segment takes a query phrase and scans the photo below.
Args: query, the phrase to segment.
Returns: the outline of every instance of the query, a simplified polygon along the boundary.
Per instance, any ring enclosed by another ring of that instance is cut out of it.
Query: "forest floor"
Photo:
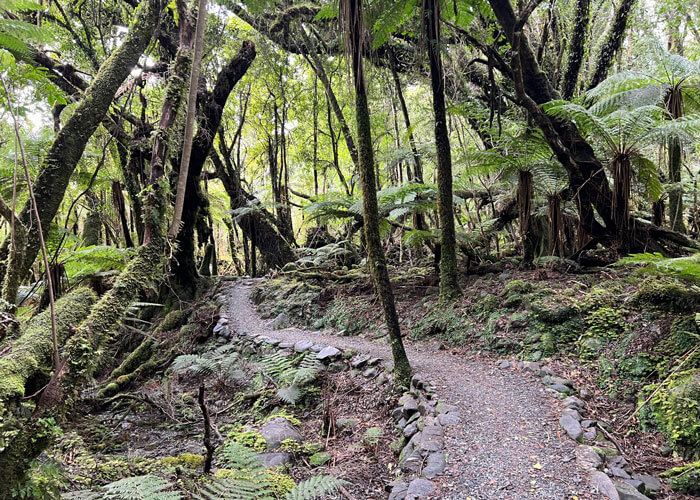
[[[551,396],[538,381],[523,372],[497,369],[494,358],[478,355],[457,355],[442,349],[438,344],[418,341],[406,341],[406,348],[414,371],[433,384],[442,401],[460,407],[461,424],[449,428],[446,437],[448,464],[446,475],[436,479],[439,486],[434,498],[480,500],[590,498],[603,498],[591,493],[583,470],[579,470],[574,459],[575,442],[560,433],[558,419],[564,409],[562,403]],[[391,361],[390,349],[384,338],[346,337],[327,331],[313,331],[291,328],[276,330],[259,316],[250,299],[252,288],[260,280],[241,280],[230,291],[230,317],[234,329],[254,334],[262,334],[285,341],[311,340],[316,343],[326,343],[344,349],[352,349]]]

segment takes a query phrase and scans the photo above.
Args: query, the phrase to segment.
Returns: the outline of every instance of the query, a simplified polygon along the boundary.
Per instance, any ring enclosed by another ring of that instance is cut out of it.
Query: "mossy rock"
[[[512,294],[508,295],[504,301],[504,307],[508,309],[516,309],[523,304],[523,299],[522,295],[518,294]]]
[[[160,463],[165,466],[172,467],[178,467],[176,466],[191,468],[200,468],[204,462],[204,457],[200,455],[188,453],[183,453],[176,456],[163,457],[160,461]]]
[[[178,309],[177,310],[173,310],[166,314],[166,315],[156,329],[161,332],[165,332],[173,330],[179,326],[183,320],[185,316],[184,312]]]
[[[587,336],[581,339],[578,346],[578,355],[581,359],[586,360],[596,359],[601,351],[607,346],[607,340],[599,337]]]
[[[679,373],[672,378],[667,385],[661,388],[651,400],[654,418],[658,427],[666,436],[671,445],[688,459],[693,460],[700,458],[700,368]]]
[[[322,466],[331,460],[331,455],[326,452],[319,452],[314,454],[309,457],[309,464],[314,467]]]
[[[618,362],[617,367],[618,374],[625,379],[638,381],[642,381],[648,377],[656,368],[656,364],[650,355],[646,354],[640,354],[633,357],[623,359]]]
[[[502,291],[501,296],[506,297],[513,295],[520,295],[527,294],[533,291],[534,287],[533,283],[527,281],[521,280],[510,280],[505,286]]]
[[[661,478],[667,478],[672,489],[677,492],[692,495],[700,495],[700,460],[683,466],[671,469],[661,474]]]
[[[615,294],[612,290],[602,287],[594,287],[584,298],[582,302],[582,310],[588,312],[592,312],[604,307],[614,307],[619,301],[619,294]]]
[[[499,297],[493,294],[488,293],[476,303],[473,307],[473,312],[478,315],[487,315],[497,311],[500,307],[501,302]]]
[[[602,307],[590,314],[585,320],[587,328],[586,335],[611,339],[615,339],[626,330],[627,324],[621,311],[610,307]]]
[[[637,291],[630,299],[630,303],[639,307],[647,307],[656,310],[670,312],[689,312],[696,311],[700,306],[700,294],[695,287],[690,287],[677,281],[666,280],[654,278],[643,282]]]
[[[579,310],[574,304],[566,303],[562,296],[550,296],[532,301],[530,305],[531,312],[536,319],[542,322],[550,324],[561,324],[573,318],[579,314]]]
[[[665,344],[670,354],[679,355],[683,355],[691,349],[700,344],[700,332],[697,321],[697,317],[693,314],[679,317],[674,319],[670,327],[671,335]]]

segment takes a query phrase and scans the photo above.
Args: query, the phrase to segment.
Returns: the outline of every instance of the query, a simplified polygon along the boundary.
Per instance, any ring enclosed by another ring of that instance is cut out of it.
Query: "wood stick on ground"
[[[198,399],[199,405],[203,415],[204,421],[204,436],[203,440],[206,451],[206,454],[203,467],[203,472],[208,475],[211,471],[213,455],[215,447],[213,445],[211,441],[211,424],[209,416],[209,412],[204,399],[205,392],[205,388],[203,385],[199,387]]]

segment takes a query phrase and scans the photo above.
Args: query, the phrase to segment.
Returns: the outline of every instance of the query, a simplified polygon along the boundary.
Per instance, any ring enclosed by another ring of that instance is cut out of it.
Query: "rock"
[[[329,361],[341,355],[341,351],[333,346],[327,346],[320,351],[317,355],[316,358],[321,361]]]
[[[273,329],[283,329],[289,327],[291,323],[289,317],[286,312],[281,312],[273,321],[271,325]]]
[[[357,426],[357,420],[356,420],[352,418],[343,418],[340,417],[336,418],[336,428],[341,429],[352,428]]]
[[[609,475],[610,475],[617,478],[624,479],[631,479],[631,477],[623,468],[617,467],[609,467],[608,469]]]
[[[438,422],[443,426],[449,426],[456,425],[460,423],[460,418],[457,414],[449,413],[447,414],[442,414],[438,415]]]
[[[377,369],[374,367],[369,367],[371,368],[367,368],[363,373],[363,375],[365,378],[369,378],[373,377],[377,375]]]
[[[550,375],[546,375],[542,377],[542,382],[546,385],[562,385],[570,387],[573,387],[573,383],[569,380],[561,377]]]
[[[523,362],[523,370],[527,372],[535,374],[538,373],[541,368],[541,367],[540,363],[532,361],[527,361]]]
[[[508,361],[507,361],[503,360],[505,361],[500,361],[498,364],[498,368],[501,369],[507,369],[511,367],[511,363]]]
[[[405,498],[405,500],[417,500],[421,499],[426,498],[434,491],[435,486],[431,481],[421,478],[417,478],[412,480],[408,487]]]
[[[642,481],[644,487],[643,494],[644,492],[647,496],[654,497],[661,493],[662,489],[661,482],[656,478],[650,475],[646,474],[634,474],[632,479]]]
[[[579,422],[570,415],[564,415],[558,420],[561,426],[566,432],[568,436],[572,439],[576,441],[581,441],[583,436],[583,430]]]
[[[310,351],[315,353],[319,353],[323,350],[324,346],[317,344],[313,344],[309,349]]]
[[[319,452],[314,454],[309,457],[309,464],[314,467],[320,466],[325,464],[331,460],[331,455],[326,452]]]
[[[591,427],[591,428],[584,429],[584,433],[583,436],[584,440],[592,442],[596,439],[597,435],[597,431],[595,427]]]
[[[411,438],[412,436],[418,432],[418,426],[416,423],[412,423],[407,425],[403,428],[403,436],[407,438]]]
[[[589,474],[588,479],[590,485],[595,492],[603,494],[610,500],[620,500],[620,497],[611,479],[604,473],[600,471],[594,471]]]
[[[263,463],[265,467],[269,468],[276,467],[288,464],[292,461],[292,454],[285,452],[270,452],[268,453],[264,453],[259,456]]]
[[[434,452],[429,454],[427,458],[427,462],[425,466],[421,472],[421,476],[427,478],[433,478],[443,473],[446,467],[446,462],[444,453],[440,452]]]
[[[623,456],[619,455],[611,455],[606,458],[606,462],[609,468],[610,467],[624,468],[628,466],[628,462]]]
[[[261,436],[265,439],[268,449],[276,449],[280,448],[282,441],[290,439],[298,442],[302,442],[303,438],[299,431],[287,420],[285,418],[277,417],[265,423],[261,429]]]
[[[277,346],[281,349],[290,349],[294,347],[294,343],[292,342],[288,342],[284,341],[286,342],[280,342]]]
[[[408,483],[402,480],[400,480],[393,483],[390,494],[388,500],[403,500],[406,498],[406,494],[408,489]]]
[[[441,401],[437,404],[436,409],[437,414],[452,414],[459,415],[460,412],[459,407],[452,405],[446,404]]]
[[[641,492],[644,493],[644,484],[641,480],[633,479],[627,479],[622,481],[630,485],[636,489],[636,490]]]
[[[402,406],[404,411],[404,415],[414,412],[418,411],[418,402],[412,395],[406,394],[399,398],[398,403]]]
[[[585,470],[595,470],[602,466],[603,462],[600,456],[593,447],[585,445],[580,445],[576,447],[575,452],[576,459],[579,466]]]
[[[372,356],[364,354],[360,354],[351,360],[350,364],[352,368],[359,368],[368,362],[371,357]]]
[[[584,412],[585,406],[584,402],[578,398],[574,396],[569,396],[563,400],[563,404],[568,408],[574,409],[582,413]]]
[[[595,426],[597,422],[596,420],[586,419],[582,421],[581,424],[584,429],[587,429],[591,427],[595,427]]]
[[[643,494],[631,485],[625,482],[620,482],[615,484],[616,489],[620,500],[649,500],[649,498]]]
[[[432,452],[441,451],[444,447],[444,431],[441,426],[433,425],[428,425],[423,428],[421,432],[417,434],[413,438],[415,449],[423,453],[426,452]]]
[[[313,345],[314,344],[310,341],[306,340],[300,340],[294,344],[294,350],[299,353],[302,353],[308,351]]]
[[[551,384],[553,385],[548,385],[548,388],[565,395],[568,395],[572,393],[572,389],[569,387],[565,385],[561,384]]]
[[[582,418],[580,414],[577,410],[572,409],[568,409],[563,412],[563,415],[569,415],[579,422],[581,422]]]

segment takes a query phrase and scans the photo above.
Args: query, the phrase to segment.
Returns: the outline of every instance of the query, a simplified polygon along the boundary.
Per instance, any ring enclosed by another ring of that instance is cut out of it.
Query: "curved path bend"
[[[414,371],[433,384],[440,399],[461,409],[461,421],[459,425],[446,428],[447,469],[444,475],[433,480],[439,486],[435,498],[450,500],[546,500],[603,498],[590,492],[584,472],[577,467],[574,458],[575,443],[559,431],[558,419],[564,409],[560,402],[545,392],[543,385],[531,377],[513,370],[500,370],[490,362],[451,354],[446,351],[436,351],[423,342],[406,342],[406,349]],[[321,344],[325,343],[344,349],[352,349],[391,361],[390,347],[385,343],[360,337],[338,336],[328,332],[314,332],[293,328],[275,330],[259,316],[249,298],[253,286],[261,281],[248,279],[236,282],[230,289],[230,320],[233,328],[288,341],[308,340]]]

